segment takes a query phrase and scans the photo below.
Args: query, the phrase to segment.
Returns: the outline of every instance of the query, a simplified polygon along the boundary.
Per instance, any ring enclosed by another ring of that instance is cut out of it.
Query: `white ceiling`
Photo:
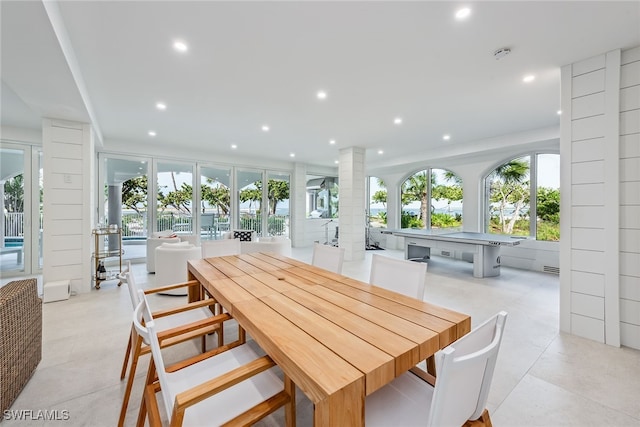
[[[610,50],[640,46],[640,1],[498,2],[471,2],[472,14],[465,22],[455,21],[454,14],[462,2],[332,1],[319,2],[109,1],[67,1],[51,3],[2,1],[2,125],[39,128],[42,116],[94,122],[107,150],[110,144],[134,143],[152,152],[157,145],[180,145],[186,152],[208,150],[230,156],[232,143],[239,145],[232,155],[332,166],[340,148],[352,146],[367,147],[367,164],[374,165],[426,157],[475,144],[479,150],[486,138],[559,126],[560,67]],[[190,45],[186,55],[174,51],[171,44],[178,38]],[[492,53],[501,47],[511,48],[511,54],[497,61]],[[537,75],[535,81],[526,85],[521,78],[530,73]],[[157,100],[168,104],[166,112],[155,109]],[[329,96],[320,102],[315,95],[322,88]],[[403,117],[402,126],[392,124],[395,116]],[[270,125],[270,133],[261,132],[262,124]],[[149,129],[158,132],[154,139],[147,135]],[[451,141],[442,141],[443,134],[451,134]]]

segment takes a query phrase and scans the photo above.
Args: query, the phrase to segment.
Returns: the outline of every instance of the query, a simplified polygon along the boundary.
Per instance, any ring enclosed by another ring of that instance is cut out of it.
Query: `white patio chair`
[[[246,343],[234,347],[226,346],[178,363],[170,368],[165,366],[156,329],[156,323],[148,307],[145,295],[140,291],[140,302],[134,313],[133,321],[136,331],[150,345],[153,359],[149,367],[143,400],[141,405],[138,424],[143,425],[148,413],[150,425],[160,425],[161,420],[155,393],[161,392],[167,418],[172,426],[193,426],[246,425],[253,424],[281,407],[285,406],[285,421],[287,426],[295,426],[295,387],[292,381],[285,376],[284,381],[280,379],[275,371],[275,363],[269,356],[260,356]]]
[[[369,283],[378,286],[421,300],[424,298],[425,283],[427,267],[426,263],[405,260],[387,257],[377,254],[373,254]]]
[[[411,371],[405,373],[366,398],[365,409],[365,421],[367,426],[439,426],[462,426],[469,420],[478,420],[477,424],[490,426],[491,422],[486,406],[487,399],[503,334],[507,313],[500,312],[465,336],[461,338],[436,354],[437,378],[434,387]]]
[[[209,240],[201,242],[202,258],[206,258],[218,256],[237,255],[241,253],[241,246],[240,239],[222,239],[218,240]]]
[[[342,269],[345,251],[344,248],[335,247],[327,245],[322,245],[315,242],[312,257],[312,265],[340,274],[342,273]]]
[[[211,308],[215,305],[215,300],[210,299],[187,304],[183,303],[174,307],[154,312],[160,343],[163,348],[198,338],[202,338],[202,352],[206,351],[205,344],[205,335],[218,332],[218,346],[223,345],[222,322],[232,318],[229,314],[214,315]],[[119,426],[123,426],[139,358],[144,355],[150,353],[150,347],[144,343],[132,324],[121,372],[121,381],[126,375],[128,365],[129,371],[119,419]],[[121,281],[127,285],[134,310],[139,303],[138,289],[131,269],[131,265],[129,261],[124,272],[119,275]],[[199,285],[197,281],[189,282],[146,290],[142,293],[149,294],[161,292],[168,288],[183,287]],[[129,359],[131,359],[131,363],[129,367]]]

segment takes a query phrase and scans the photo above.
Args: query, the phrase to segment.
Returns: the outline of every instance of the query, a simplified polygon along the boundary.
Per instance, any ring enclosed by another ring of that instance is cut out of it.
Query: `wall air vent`
[[[559,275],[560,271],[560,268],[558,267],[544,265],[543,268],[543,272]]]

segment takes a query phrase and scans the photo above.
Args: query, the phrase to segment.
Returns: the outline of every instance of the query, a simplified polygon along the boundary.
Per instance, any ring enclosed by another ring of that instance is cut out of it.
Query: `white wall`
[[[620,318],[620,336],[622,345],[640,349],[640,47],[622,52],[620,76],[620,145],[619,156],[620,178]]]
[[[561,218],[561,330],[616,346],[623,345],[640,348],[640,226],[640,118],[640,47],[623,52],[616,50],[563,67],[562,72],[562,86],[561,187],[563,191],[561,211],[571,213]]]

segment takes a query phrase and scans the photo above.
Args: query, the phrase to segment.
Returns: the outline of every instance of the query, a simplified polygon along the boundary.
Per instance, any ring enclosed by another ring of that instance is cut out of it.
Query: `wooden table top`
[[[374,286],[274,253],[255,253],[188,261],[189,278],[198,280],[205,291],[222,305],[316,405],[315,424],[334,425],[338,415],[342,424],[350,418],[355,426],[363,423],[363,398],[470,331],[472,319],[467,315]]]

